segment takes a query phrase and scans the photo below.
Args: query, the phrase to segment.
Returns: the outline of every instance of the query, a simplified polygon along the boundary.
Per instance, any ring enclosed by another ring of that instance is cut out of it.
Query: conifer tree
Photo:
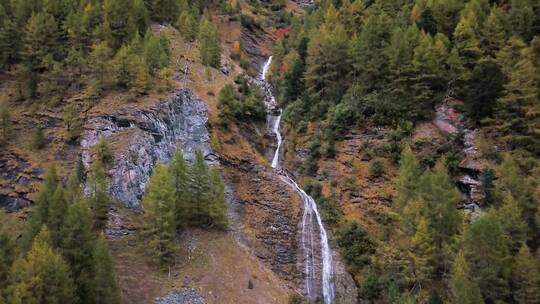
[[[120,303],[120,298],[118,285],[113,263],[106,240],[101,234],[95,243],[92,254],[93,260],[93,281],[91,297],[92,303],[99,304],[115,304]]]
[[[107,176],[102,162],[96,159],[91,166],[88,182],[88,186],[90,190],[88,199],[91,210],[92,210],[93,224],[94,229],[98,230],[102,230],[106,225],[110,200],[108,193],[108,185]]]
[[[0,296],[1,298],[3,289],[7,286],[8,280],[8,276],[9,270],[16,256],[15,253],[15,244],[11,238],[7,235],[6,230],[7,229],[4,225],[5,215],[3,210],[0,210]]]
[[[59,55],[58,44],[59,33],[56,22],[53,16],[47,13],[36,13],[30,18],[25,29],[24,44],[24,55],[25,63],[30,67],[32,71],[38,71],[47,68],[46,60],[48,56],[57,59]]]
[[[456,46],[463,61],[465,66],[469,69],[472,69],[480,57],[481,55],[480,41],[478,33],[479,29],[479,25],[478,16],[472,11],[462,16],[460,21],[457,25],[454,32],[454,37]]]
[[[534,259],[527,245],[523,243],[513,261],[512,270],[512,283],[515,289],[513,297],[517,303],[535,304],[540,303],[540,275],[535,263]]]
[[[9,68],[19,61],[20,57],[20,53],[22,46],[21,34],[16,22],[7,17],[4,20],[3,24],[0,24],[0,67],[5,67]]]
[[[434,239],[436,260],[440,267],[449,262],[445,247],[449,245],[459,230],[461,223],[460,216],[456,208],[460,200],[459,193],[452,184],[447,172],[444,162],[439,161],[432,172],[428,171],[421,178],[419,183],[417,192],[426,204],[426,214]]]
[[[529,41],[532,37],[530,36],[533,23],[533,19],[535,14],[531,0],[510,0],[509,21],[515,34],[520,35],[524,40]]]
[[[504,48],[504,44],[508,37],[507,27],[503,18],[503,13],[498,6],[493,6],[488,17],[487,18],[485,23],[482,28],[482,45],[485,57],[486,55],[494,59],[497,53],[503,48]]]
[[[48,230],[44,226],[41,231],[33,242],[31,249],[25,257],[18,259],[13,265],[9,277],[10,284],[7,290],[8,297],[8,303],[20,304],[25,303],[40,303],[45,304],[68,303],[76,303],[77,299],[73,282],[68,266],[62,257],[53,250],[50,240]]]
[[[175,195],[176,223],[178,227],[185,226],[189,215],[188,204],[190,201],[190,195],[188,186],[189,182],[189,169],[182,152],[179,146],[177,148],[169,166],[169,173],[171,174],[173,183],[174,183]]]
[[[411,148],[407,145],[401,153],[401,156],[398,180],[396,184],[396,188],[398,192],[398,196],[396,200],[398,204],[399,208],[402,208],[414,197],[416,188],[418,184],[420,173],[420,169],[413,152]]]
[[[220,171],[215,167],[210,168],[210,182],[211,186],[210,201],[208,208],[209,217],[211,221],[211,226],[223,229],[227,227],[228,221],[228,217],[227,211],[228,211],[226,199],[225,197],[224,186]]]
[[[205,161],[202,151],[197,150],[195,154],[195,158],[191,165],[189,173],[189,189],[190,194],[189,211],[189,217],[191,224],[198,225],[205,225],[209,224],[208,209],[210,199],[209,196],[211,188],[209,169]]]
[[[152,250],[154,255],[162,266],[169,265],[173,262],[175,252],[177,247],[175,243],[176,233],[175,198],[175,188],[171,177],[168,172],[167,168],[159,163],[157,163],[147,186],[145,194],[143,198],[144,216],[145,218],[144,233],[149,239],[149,245]]]
[[[89,62],[91,66],[92,72],[93,90],[95,94],[99,96],[102,90],[106,88],[111,82],[111,74],[110,76],[111,68],[109,62],[113,52],[106,42],[101,42],[94,45],[90,54],[89,55]]]
[[[348,57],[347,51],[349,40],[342,24],[337,19],[337,12],[331,5],[325,16],[325,21],[318,30],[317,34],[309,41],[307,49],[306,68],[305,76],[306,82],[306,87],[310,95],[317,101],[319,101],[318,110],[325,112],[330,105],[340,99],[346,89],[346,81],[347,73],[346,64]]]
[[[93,303],[91,295],[93,280],[92,276],[93,272],[93,267],[92,254],[95,237],[92,230],[92,217],[90,211],[85,203],[81,201],[75,201],[69,206],[62,229],[62,238],[61,247],[63,255],[70,266],[73,276],[75,279],[76,291],[81,303]]]
[[[534,208],[531,198],[531,193],[533,189],[530,180],[525,177],[520,171],[520,169],[513,156],[509,152],[503,156],[503,161],[497,169],[497,174],[499,178],[497,181],[497,192],[498,200],[502,201],[505,196],[504,191],[510,193],[515,200],[520,208],[525,211]]]
[[[39,232],[43,225],[47,224],[49,220],[49,214],[50,206],[52,203],[55,192],[59,184],[59,180],[55,166],[53,164],[45,174],[43,182],[40,187],[40,190],[37,196],[33,209],[32,214],[25,228],[22,241],[22,246],[24,250],[30,249],[33,239]]]
[[[540,105],[539,89],[540,81],[538,76],[538,69],[533,65],[531,53],[529,49],[524,49],[521,54],[520,59],[516,64],[510,74],[510,81],[505,85],[506,94],[501,100],[501,104],[504,117],[506,130],[516,130],[521,135],[509,139],[538,152],[540,141],[538,138],[538,128],[540,125]]]
[[[522,244],[527,240],[527,225],[522,217],[522,211],[510,193],[507,194],[502,205],[497,212],[501,227],[508,243],[508,247],[513,254],[517,252]]]
[[[145,36],[144,41],[144,55],[146,64],[151,75],[156,75],[161,68],[165,67],[169,64],[168,43],[169,45],[167,38],[163,35],[157,36],[148,31]],[[166,39],[166,42],[162,43],[162,39]]]
[[[212,23],[208,15],[206,13],[201,20],[199,27],[198,39],[199,45],[200,56],[203,64],[214,67],[216,68],[220,66],[221,60],[221,55],[222,51],[221,48],[219,35],[216,28]]]
[[[148,72],[148,68],[144,59],[142,58],[136,57],[133,63],[134,74],[134,78],[130,86],[132,91],[139,95],[143,95],[147,93],[150,88],[150,81]]]
[[[134,72],[133,62],[135,59],[131,53],[131,49],[125,45],[120,48],[116,54],[112,63],[116,81],[117,85],[121,86],[126,87],[132,83],[134,78]]]
[[[55,191],[49,204],[48,216],[48,220],[46,222],[50,237],[51,243],[54,247],[58,247],[61,243],[63,235],[61,230],[64,224],[65,215],[68,208],[68,203],[66,200],[65,191],[62,184],[59,182]]]
[[[410,253],[412,269],[412,272],[414,276],[414,280],[422,286],[427,286],[433,277],[436,263],[435,262],[435,246],[433,237],[426,219],[423,216],[419,221],[416,232],[411,240],[411,248]]]
[[[114,50],[118,49],[123,45],[130,42],[133,38],[137,30],[135,22],[132,15],[133,1],[127,1],[103,0],[103,34],[107,41],[109,46]]]
[[[465,232],[463,238],[463,248],[466,259],[471,269],[471,274],[474,280],[478,285],[486,301],[494,301],[507,297],[509,292],[509,286],[508,286],[510,266],[508,262],[509,255],[506,241],[495,211],[491,210],[473,223]]]
[[[496,62],[489,60],[481,61],[473,70],[470,78],[467,83],[466,94],[466,104],[469,116],[476,120],[481,120],[481,119],[492,115],[495,109],[497,99],[502,96],[503,92],[504,76],[500,68]]]
[[[134,0],[133,3],[133,7],[132,12],[133,20],[138,31],[139,36],[140,35],[144,35],[146,32],[149,26],[150,22],[150,16],[146,6],[144,2],[144,0]]]
[[[198,24],[195,16],[193,16],[192,11],[188,9],[189,10],[181,11],[176,24],[180,32],[186,40],[190,41],[190,42],[195,40],[197,36],[198,30]]]
[[[454,261],[451,274],[450,283],[450,287],[452,303],[459,304],[483,304],[484,302],[478,286],[472,278],[470,269],[466,261],[463,253],[459,252]]]
[[[6,143],[8,140],[10,135],[12,123],[11,122],[11,115],[8,106],[7,102],[7,98],[0,96],[4,100],[0,100],[0,125],[1,137],[0,144]]]
[[[80,136],[82,132],[83,124],[82,120],[80,116],[81,114],[78,105],[75,103],[68,103],[64,108],[62,114],[62,122],[64,126],[65,130],[65,136],[68,141],[73,140]]]

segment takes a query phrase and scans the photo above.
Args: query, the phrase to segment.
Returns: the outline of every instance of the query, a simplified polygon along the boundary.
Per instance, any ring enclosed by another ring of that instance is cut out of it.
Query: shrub
[[[376,160],[371,161],[369,170],[371,178],[372,177],[378,177],[382,175],[383,173],[383,166],[382,162],[378,159],[374,159]]]
[[[337,238],[337,243],[340,248],[343,257],[348,266],[350,267],[355,271],[368,264],[369,264],[371,255],[375,253],[375,244],[369,238],[366,232],[360,227],[356,221],[354,221],[345,225],[338,230],[336,234]]]
[[[104,164],[106,164],[111,163],[109,162],[113,160],[113,152],[108,142],[108,141],[103,138],[101,138],[97,144],[92,147],[92,151],[95,157],[95,160],[99,160],[100,161]]]
[[[31,145],[32,149],[36,150],[40,150],[44,148],[46,145],[46,139],[42,127],[37,127],[39,128],[35,128],[32,134],[32,140]]]

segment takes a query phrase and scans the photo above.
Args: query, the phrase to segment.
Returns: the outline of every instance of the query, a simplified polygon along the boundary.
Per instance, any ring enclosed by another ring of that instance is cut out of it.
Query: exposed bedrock
[[[212,162],[217,160],[217,156],[210,149],[209,140],[207,106],[190,91],[182,89],[173,93],[164,101],[143,109],[134,104],[130,109],[128,104],[121,114],[90,117],[81,140],[81,157],[86,168],[90,167],[92,160],[92,148],[102,137],[110,142],[114,152],[114,159],[108,169],[110,180],[110,192],[113,198],[118,200],[129,208],[139,208],[141,198],[156,161],[167,163],[171,158],[177,146],[181,147],[185,157],[189,160],[193,158],[195,152],[199,149],[204,153],[205,159]]]

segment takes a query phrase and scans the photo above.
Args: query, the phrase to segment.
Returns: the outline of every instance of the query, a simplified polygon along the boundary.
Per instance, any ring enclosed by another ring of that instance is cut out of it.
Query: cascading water
[[[280,126],[282,111],[278,107],[270,87],[265,81],[267,73],[272,61],[272,57],[269,58],[263,67],[260,79],[265,90],[269,125],[277,140],[277,147],[272,160],[272,166],[280,176],[283,181],[299,194],[303,202],[303,213],[301,225],[301,242],[305,266],[304,265],[306,292],[307,297],[311,299],[318,297],[317,289],[320,285],[322,288],[322,294],[325,304],[333,303],[334,297],[333,269],[332,254],[329,245],[327,234],[323,224],[314,199],[310,196],[283,170],[278,170],[280,165],[279,162],[280,149],[282,144],[282,136],[280,132]],[[318,267],[320,263],[320,271]]]

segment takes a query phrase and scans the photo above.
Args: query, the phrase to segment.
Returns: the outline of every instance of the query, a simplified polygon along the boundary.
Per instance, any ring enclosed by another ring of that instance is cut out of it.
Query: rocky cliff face
[[[187,159],[192,159],[197,148],[202,150],[207,161],[216,161],[217,157],[210,149],[207,125],[208,121],[207,108],[205,104],[188,90],[178,90],[172,94],[164,101],[147,108],[132,107],[123,109],[121,114],[90,117],[81,140],[81,157],[86,168],[90,167],[92,160],[92,148],[102,137],[110,142],[114,151],[114,159],[109,169],[111,195],[129,208],[139,208],[142,195],[156,161],[168,163],[178,145]]]

